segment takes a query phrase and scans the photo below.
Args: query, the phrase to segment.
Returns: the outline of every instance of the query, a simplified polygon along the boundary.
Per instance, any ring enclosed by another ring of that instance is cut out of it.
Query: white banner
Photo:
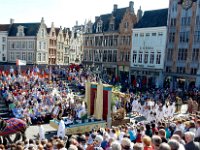
[[[17,59],[16,61],[16,65],[19,66],[21,66],[26,65],[26,61],[25,60],[21,60]]]

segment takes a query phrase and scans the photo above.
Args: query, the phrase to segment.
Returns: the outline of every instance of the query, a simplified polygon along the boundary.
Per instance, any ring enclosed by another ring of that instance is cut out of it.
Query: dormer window
[[[114,31],[114,23],[110,23],[110,27],[109,27],[111,31]]]
[[[97,30],[96,28],[97,32],[102,32],[102,28],[103,22],[100,20],[97,24]]]
[[[24,26],[18,26],[18,29],[17,36],[24,36]]]

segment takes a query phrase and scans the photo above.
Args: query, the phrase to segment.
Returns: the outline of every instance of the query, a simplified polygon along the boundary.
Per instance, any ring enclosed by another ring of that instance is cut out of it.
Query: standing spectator
[[[195,134],[192,132],[186,132],[185,135],[185,139],[186,143],[185,148],[187,150],[200,150],[200,144],[198,142],[194,142],[194,140]]]
[[[195,135],[195,137],[200,139],[200,118],[198,121],[197,119],[196,125],[197,129]],[[200,142],[200,141],[199,140],[199,142]]]
[[[144,145],[144,150],[154,150],[152,146],[151,145],[151,138],[148,136],[144,136],[142,140]]]
[[[152,142],[154,150],[158,150],[160,145],[162,142],[162,141],[161,137],[157,136],[158,135],[153,135],[152,140]]]
[[[179,145],[178,141],[172,139],[170,140],[169,140],[168,144],[170,145],[171,149],[172,150],[179,150]]]
[[[159,149],[157,150],[171,150],[170,146],[166,143],[162,143],[159,147]]]
[[[158,134],[161,138],[162,139],[162,143],[167,143],[166,134],[165,130],[164,129],[160,129],[158,133]]]

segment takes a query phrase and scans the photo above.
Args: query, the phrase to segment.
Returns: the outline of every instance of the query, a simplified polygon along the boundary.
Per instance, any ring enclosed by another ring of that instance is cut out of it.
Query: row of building
[[[85,68],[91,68],[95,69],[97,74],[102,76],[106,74],[111,78],[119,77],[122,82],[129,81],[136,86],[145,87],[156,87],[185,88],[200,87],[200,56],[199,52],[200,44],[200,0],[169,0],[169,8],[149,11],[142,12],[141,7],[136,13],[134,9],[134,2],[130,1],[128,7],[120,8],[115,4],[112,11],[109,13],[96,16],[94,23],[90,20],[82,25],[76,24],[71,30],[68,28],[56,28],[52,22],[51,28],[47,28],[43,18],[40,23],[14,23],[12,19],[9,25],[0,25],[0,62],[14,63],[18,59],[26,60],[30,64],[68,65],[72,63],[83,64]]]
[[[115,4],[111,13],[101,15],[95,18],[95,22],[91,25],[86,26],[87,31],[84,35],[83,45],[84,49],[83,63],[86,67],[93,64],[104,73],[104,71],[108,74],[118,76],[123,81],[129,81],[136,86],[145,87],[164,87],[185,89],[197,87],[198,89],[200,86],[200,55],[199,51],[200,45],[200,0],[187,0],[183,1],[177,0],[169,0],[169,8],[157,10],[147,11],[143,14],[141,9],[137,10],[137,15],[134,10],[134,3],[130,2],[128,8],[119,8]]]
[[[0,62],[4,64],[5,63],[16,63],[16,59],[26,60],[27,64],[48,65],[46,64],[53,65],[68,65],[71,63],[76,63],[80,64],[81,62],[83,51],[82,43],[83,43],[82,33],[84,30],[84,26],[77,23],[71,30],[68,28],[64,28],[60,27],[60,28],[55,27],[53,21],[50,28],[47,27],[42,17],[41,22],[31,23],[14,23],[14,19],[10,19],[10,24],[0,24]]]

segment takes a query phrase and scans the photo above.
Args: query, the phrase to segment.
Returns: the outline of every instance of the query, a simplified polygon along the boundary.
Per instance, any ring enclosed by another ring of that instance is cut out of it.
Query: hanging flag
[[[17,59],[16,62],[17,67],[18,66],[22,66],[26,65],[26,61],[25,60],[21,60]]]

